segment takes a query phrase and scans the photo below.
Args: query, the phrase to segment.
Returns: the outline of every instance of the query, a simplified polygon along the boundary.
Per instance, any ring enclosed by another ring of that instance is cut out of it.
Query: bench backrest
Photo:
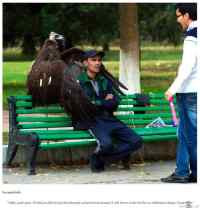
[[[64,113],[63,108],[57,105],[53,105],[44,107],[32,107],[31,96],[17,96],[13,98],[16,100],[15,110],[16,114],[16,120],[17,128],[22,129],[41,129],[54,128],[58,129],[65,128],[72,128],[71,119],[69,116]],[[131,95],[121,96],[121,101],[119,106],[117,110],[114,114],[121,120],[128,125],[132,127],[143,127],[149,124],[154,120],[159,117],[167,124],[172,124],[172,118],[170,110],[169,104],[164,98],[163,93],[148,93],[149,97],[150,105],[144,106],[135,106],[138,104],[136,100],[136,95]]]

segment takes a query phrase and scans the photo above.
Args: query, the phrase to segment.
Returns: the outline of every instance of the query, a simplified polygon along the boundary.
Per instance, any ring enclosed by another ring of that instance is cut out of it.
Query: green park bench
[[[35,174],[36,158],[38,150],[43,150],[59,148],[68,148],[89,146],[97,144],[94,135],[91,135],[89,131],[77,131],[73,129],[70,117],[65,114],[62,107],[54,105],[43,107],[32,107],[31,96],[12,96],[8,98],[9,110],[9,140],[6,158],[6,165],[10,167],[15,156],[19,145],[25,146],[27,151],[27,162],[29,174]],[[172,121],[169,103],[164,98],[163,93],[150,93],[147,95],[149,104],[145,106],[140,106],[138,102],[138,95],[139,97],[143,94],[137,94],[121,96],[121,102],[115,114],[119,119],[135,130],[138,134],[142,136],[144,142],[168,141],[177,139],[176,133],[177,129],[171,125]],[[146,126],[159,117],[168,125],[157,128],[151,127],[147,128]]]

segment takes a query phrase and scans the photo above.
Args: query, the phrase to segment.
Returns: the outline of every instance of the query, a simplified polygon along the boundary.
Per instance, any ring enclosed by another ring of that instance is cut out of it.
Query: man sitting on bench
[[[74,125],[87,127],[92,134],[97,138],[97,145],[96,149],[90,158],[91,171],[95,172],[99,172],[104,171],[105,162],[107,163],[118,160],[121,160],[124,168],[129,169],[130,154],[135,151],[139,149],[142,145],[142,138],[138,135],[132,130],[114,116],[112,112],[116,110],[119,103],[119,99],[117,95],[114,91],[112,86],[112,82],[105,78],[100,72],[100,67],[102,63],[102,57],[104,56],[104,52],[99,52],[95,50],[90,50],[85,52],[84,57],[84,63],[86,67],[84,71],[79,75],[78,80],[83,90],[93,104],[97,105],[98,112],[94,122],[88,121],[76,121]],[[113,137],[117,141],[113,143]]]

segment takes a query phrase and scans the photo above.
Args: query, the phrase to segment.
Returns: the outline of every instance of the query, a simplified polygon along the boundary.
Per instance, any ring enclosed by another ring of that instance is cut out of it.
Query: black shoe
[[[165,178],[161,178],[161,181],[167,183],[189,183],[189,176],[179,176],[174,173],[171,173],[173,174]]]
[[[90,163],[91,171],[97,173],[101,172],[105,170],[104,165],[104,163],[97,154],[93,154],[90,158]]]
[[[189,178],[189,182],[192,183],[197,183],[197,177],[193,176],[190,174]]]
[[[130,155],[129,155],[125,157],[120,161],[122,161],[122,165],[124,170],[130,170]]]

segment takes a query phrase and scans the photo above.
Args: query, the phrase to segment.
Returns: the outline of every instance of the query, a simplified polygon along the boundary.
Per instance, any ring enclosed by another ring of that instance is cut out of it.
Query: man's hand
[[[107,94],[105,98],[105,100],[108,100],[113,99],[114,95],[113,97],[113,94]]]
[[[173,97],[172,93],[167,90],[165,93],[165,96],[168,101],[172,100],[173,98]]]

